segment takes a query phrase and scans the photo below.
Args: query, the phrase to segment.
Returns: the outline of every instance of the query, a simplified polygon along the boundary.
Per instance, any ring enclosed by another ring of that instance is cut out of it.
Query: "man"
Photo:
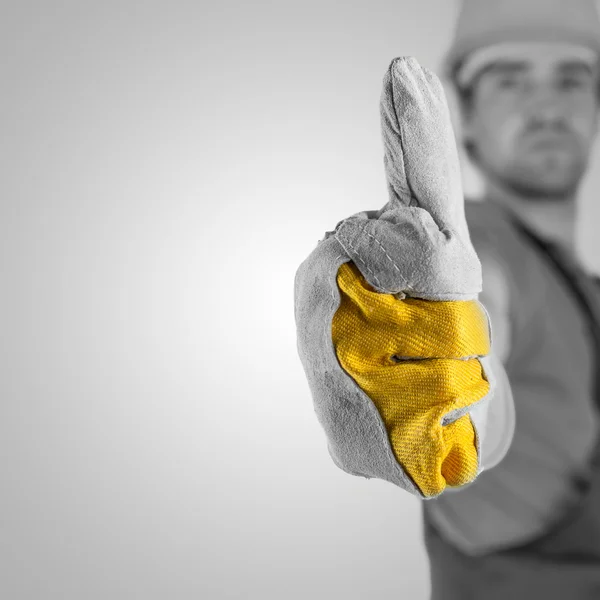
[[[513,442],[503,460],[467,486],[424,502],[425,540],[430,560],[433,600],[564,598],[571,600],[600,598],[600,391],[594,382],[599,366],[600,287],[578,262],[575,253],[577,194],[597,130],[599,91],[600,22],[592,0],[465,0],[445,66],[460,101],[464,147],[485,180],[484,203],[467,202],[465,208],[471,239],[482,264],[483,290],[480,298],[490,314],[496,351],[508,373],[517,413]]]

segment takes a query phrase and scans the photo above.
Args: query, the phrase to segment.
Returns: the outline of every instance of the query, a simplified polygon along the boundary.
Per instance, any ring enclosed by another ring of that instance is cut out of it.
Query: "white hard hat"
[[[558,44],[586,60],[596,60],[600,55],[600,19],[595,0],[463,0],[458,17],[452,42],[444,58],[443,71],[448,78],[456,83],[458,74],[465,81],[487,62],[512,51],[511,48],[522,49],[520,45],[533,43]]]

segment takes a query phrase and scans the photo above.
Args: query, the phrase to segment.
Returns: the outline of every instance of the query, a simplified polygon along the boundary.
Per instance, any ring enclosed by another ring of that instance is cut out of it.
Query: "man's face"
[[[597,67],[582,60],[552,52],[543,53],[537,52],[523,58],[497,61],[482,70],[474,83],[471,109],[465,116],[464,126],[465,136],[473,143],[476,161],[486,174],[521,195],[532,198],[560,198],[575,191],[586,168],[590,151],[597,130]]]

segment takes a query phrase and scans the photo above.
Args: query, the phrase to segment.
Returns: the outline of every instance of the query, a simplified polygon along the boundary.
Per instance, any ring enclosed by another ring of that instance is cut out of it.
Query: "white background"
[[[293,280],[297,268],[327,230],[355,211],[379,208],[387,201],[378,108],[382,78],[392,58],[410,54],[435,71],[450,39],[456,6],[447,0],[255,2],[15,2],[3,4],[0,16],[0,166],[0,310],[0,597],[10,599],[242,599],[427,599],[429,587],[418,500],[387,482],[353,477],[336,468],[329,457],[297,351],[293,307]],[[582,194],[580,246],[583,261],[600,268],[600,248],[595,230],[600,214],[600,166],[596,158]],[[466,175],[466,191],[477,184]]]

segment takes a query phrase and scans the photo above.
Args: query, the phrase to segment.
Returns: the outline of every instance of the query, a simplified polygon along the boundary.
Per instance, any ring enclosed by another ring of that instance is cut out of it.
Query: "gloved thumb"
[[[390,200],[382,211],[401,206],[417,206],[428,211],[441,231],[451,226],[460,236],[468,238],[460,166],[453,128],[443,86],[437,77],[411,57],[400,57],[392,60],[384,77],[380,103],[381,127],[385,153],[384,162]]]
[[[434,74],[421,67],[413,57],[400,57],[392,60],[384,77],[380,107],[385,156],[384,160],[390,199],[380,211],[362,211],[338,223],[335,230],[336,239],[356,264],[369,284],[379,292],[432,300],[474,300],[481,290],[481,266],[470,240],[465,216],[459,159],[447,103],[441,82]]]

